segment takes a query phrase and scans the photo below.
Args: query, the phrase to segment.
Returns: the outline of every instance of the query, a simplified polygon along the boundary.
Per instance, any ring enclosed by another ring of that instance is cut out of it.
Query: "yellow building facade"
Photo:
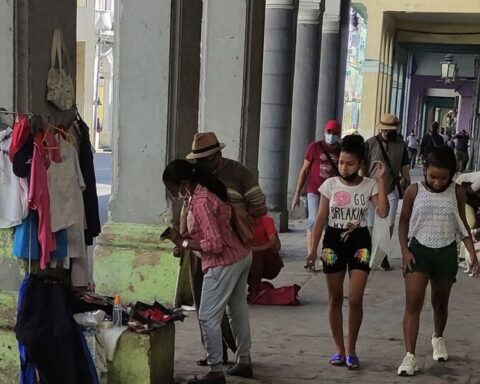
[[[391,112],[392,76],[397,44],[407,43],[475,45],[480,44],[480,1],[476,0],[429,0],[402,1],[396,0],[365,0],[360,2],[353,0],[352,5],[367,21],[367,38],[364,67],[364,75],[359,132],[366,137],[372,136],[375,132],[375,126],[382,113]],[[437,70],[440,74],[440,63]]]

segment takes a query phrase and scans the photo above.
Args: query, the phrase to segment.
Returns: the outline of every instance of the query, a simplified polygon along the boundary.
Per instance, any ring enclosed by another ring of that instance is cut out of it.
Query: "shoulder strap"
[[[328,152],[323,143],[324,142],[320,142],[320,146],[321,146],[323,152],[327,158],[332,167],[335,176],[339,176],[338,165],[334,163],[334,162]]]
[[[399,181],[398,175],[395,175],[391,162],[390,158],[386,152],[382,142],[378,135],[376,136],[375,136],[380,148],[386,164],[389,169],[390,174],[393,180],[393,182],[398,191],[399,195],[400,198],[404,197],[403,196],[401,187]]]

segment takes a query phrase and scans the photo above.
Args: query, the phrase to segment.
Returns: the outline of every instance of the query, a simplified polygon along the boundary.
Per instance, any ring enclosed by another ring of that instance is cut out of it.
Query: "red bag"
[[[297,306],[301,304],[298,298],[298,293],[301,288],[299,285],[295,284],[291,286],[287,286],[276,288],[270,283],[262,280],[260,289],[254,294],[250,293],[248,297],[248,301],[250,304],[265,305],[284,305]]]

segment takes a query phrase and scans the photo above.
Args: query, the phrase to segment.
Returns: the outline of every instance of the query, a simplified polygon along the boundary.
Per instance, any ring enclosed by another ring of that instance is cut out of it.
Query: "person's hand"
[[[300,203],[300,199],[298,195],[299,194],[295,194],[292,200],[292,205],[291,207],[293,211],[296,207],[298,207]]]
[[[173,250],[173,256],[179,258],[177,257],[181,257],[183,249],[177,246],[175,246],[175,248]]]
[[[471,267],[471,271],[469,275],[469,276],[474,277],[478,277],[479,271],[479,266],[478,257],[476,253],[477,252],[472,253],[474,254],[470,253]]]
[[[374,164],[376,164],[375,168],[373,173],[374,177],[377,181],[382,179],[382,178],[386,176],[386,172],[387,168],[385,164],[383,162],[379,161],[375,161]]]
[[[177,247],[181,247],[182,243],[184,239],[177,228],[172,227],[170,232],[167,237],[167,239],[168,239],[174,243]]]
[[[403,254],[403,271],[404,277],[407,273],[408,272],[413,272],[413,264],[415,264],[415,259],[412,253],[408,250],[402,252]]]
[[[304,268],[308,271],[310,272],[314,272],[315,270],[315,264],[317,257],[318,256],[314,253],[309,253],[305,259],[305,264]]]

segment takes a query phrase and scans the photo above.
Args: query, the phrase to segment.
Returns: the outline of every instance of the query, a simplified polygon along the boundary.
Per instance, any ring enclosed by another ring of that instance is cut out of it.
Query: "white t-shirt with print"
[[[378,194],[378,189],[376,181],[366,177],[356,186],[349,186],[343,183],[339,177],[333,177],[326,180],[319,189],[319,193],[329,199],[329,203],[328,226],[335,228],[347,228],[349,223],[363,227],[367,226],[368,209],[370,198],[374,195]]]

